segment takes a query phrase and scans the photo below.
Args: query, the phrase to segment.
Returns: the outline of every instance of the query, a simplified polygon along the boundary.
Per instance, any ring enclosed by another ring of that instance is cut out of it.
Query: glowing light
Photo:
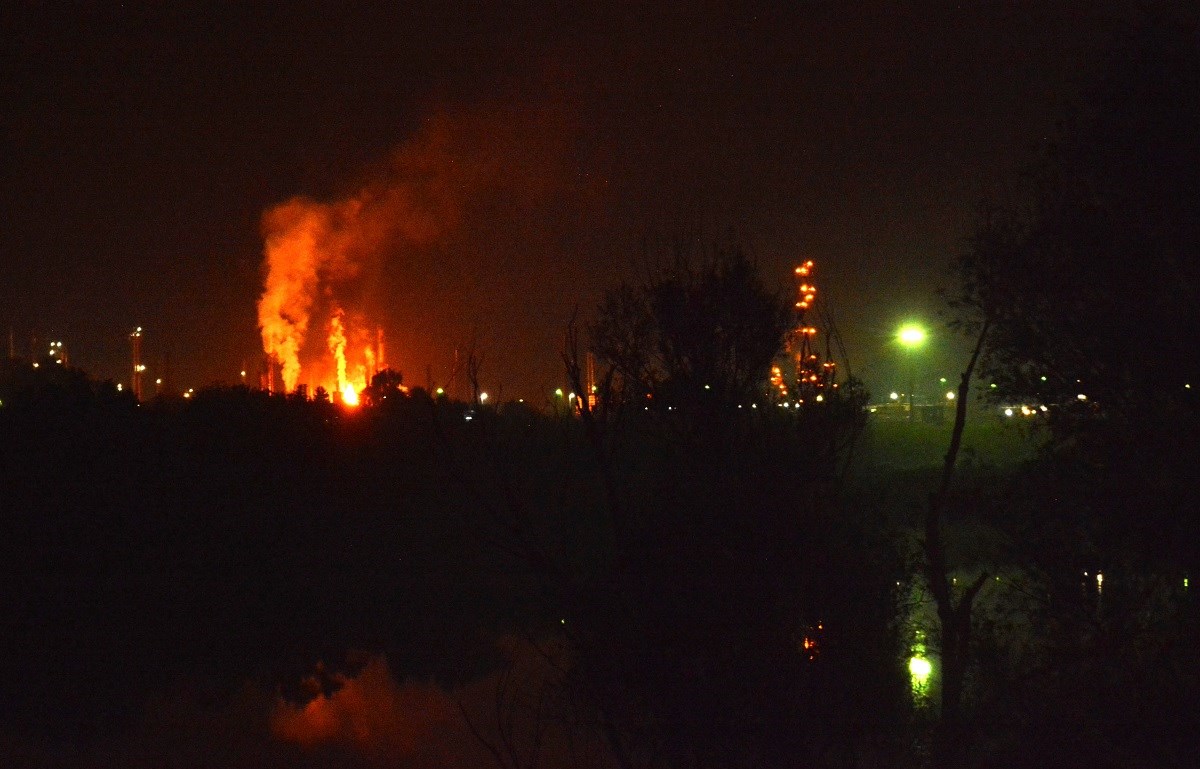
[[[926,341],[927,335],[926,331],[919,325],[910,323],[901,326],[897,333],[897,340],[903,345],[910,348],[920,346]]]
[[[443,387],[437,387],[434,394],[439,396],[444,395],[445,391]]]
[[[893,391],[893,392],[890,393],[889,398],[894,401],[898,400],[900,396],[899,393]]]
[[[479,399],[481,403],[487,401],[488,397],[488,393],[482,391],[479,395]]]
[[[1080,393],[1076,396],[1078,400],[1082,402],[1087,400],[1087,398],[1086,394]]]
[[[558,387],[555,391],[556,398],[557,397],[563,397],[564,393],[562,389]]]
[[[918,654],[911,657],[908,664],[909,671],[915,688],[921,688],[927,683],[932,673],[932,663],[922,655]]]
[[[1012,408],[1005,408],[1004,411],[1004,415],[1007,417],[1012,417],[1014,413],[1014,412]]]
[[[341,387],[340,392],[344,405],[351,407],[356,407],[360,404],[359,396],[353,385],[346,383]]]
[[[946,377],[942,377],[938,379],[940,383],[945,384],[947,381]]]
[[[820,394],[816,395],[815,400],[817,402],[823,402],[824,398],[823,395]]]
[[[947,400],[954,400],[956,396],[956,394],[952,391],[948,391],[945,396]]]

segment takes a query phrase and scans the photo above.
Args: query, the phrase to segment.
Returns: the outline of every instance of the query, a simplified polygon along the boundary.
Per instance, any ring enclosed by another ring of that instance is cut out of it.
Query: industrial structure
[[[142,347],[141,347],[143,332],[142,327],[138,326],[130,335],[132,353],[132,368],[131,389],[135,399],[141,402],[143,393],[142,386],[142,376],[146,368],[142,362]]]
[[[786,336],[784,358],[772,367],[770,381],[776,396],[781,403],[799,405],[824,402],[827,393],[839,387],[837,380],[837,367],[833,347],[838,338],[829,314],[820,312],[816,305],[818,291],[813,277],[815,262],[808,260],[794,269],[797,282],[797,299],[795,303],[796,325]],[[824,336],[823,351],[818,336]]]

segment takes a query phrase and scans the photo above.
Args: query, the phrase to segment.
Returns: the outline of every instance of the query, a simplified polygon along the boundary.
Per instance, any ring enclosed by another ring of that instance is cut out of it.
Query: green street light
[[[900,345],[910,351],[915,351],[923,345],[927,338],[927,333],[923,327],[916,323],[910,322],[902,325],[897,331],[896,338]],[[913,421],[914,415],[915,364],[911,359],[908,363],[909,371],[908,406],[908,421]]]
[[[923,689],[931,676],[933,667],[931,662],[920,653],[916,653],[910,658],[908,666],[912,682],[912,686],[914,690],[918,690]]]
[[[909,323],[900,327],[897,333],[897,340],[904,346],[910,348],[920,347],[926,341],[927,335],[926,331],[919,325],[913,323]]]

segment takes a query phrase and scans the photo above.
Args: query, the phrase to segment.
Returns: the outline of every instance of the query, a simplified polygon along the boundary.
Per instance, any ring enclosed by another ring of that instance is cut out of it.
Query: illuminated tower
[[[817,338],[819,331],[810,318],[818,314],[815,307],[817,289],[813,280],[814,262],[810,259],[794,269],[797,281],[796,326],[789,334],[786,343],[787,359],[772,367],[770,381],[778,398],[784,401],[795,401],[796,405],[823,401],[827,390],[838,386],[836,382],[836,366],[829,343],[833,334],[831,321],[826,317],[826,349],[823,355],[819,348]]]
[[[595,376],[595,356],[590,350],[586,355],[586,380],[585,384],[586,392],[586,397],[589,409],[595,409],[598,404],[597,388]]]
[[[130,336],[132,351],[132,391],[136,400],[140,401],[142,398],[142,374],[146,368],[141,361],[141,345],[143,332],[141,327],[137,327]]]

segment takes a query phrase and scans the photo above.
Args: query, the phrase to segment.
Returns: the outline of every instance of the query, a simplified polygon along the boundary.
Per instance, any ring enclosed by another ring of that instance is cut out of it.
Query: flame
[[[383,283],[404,274],[409,258],[425,259],[444,252],[463,259],[484,233],[491,248],[496,228],[516,228],[524,241],[528,221],[540,221],[546,205],[590,206],[605,202],[608,184],[596,175],[576,174],[576,121],[571,103],[557,100],[531,105],[505,98],[473,106],[458,105],[436,110],[373,171],[362,186],[332,201],[298,196],[270,208],[262,216],[264,282],[256,311],[270,373],[278,370],[285,391],[294,393],[302,383],[338,395],[346,379],[369,378],[401,357],[385,357],[381,334],[370,357],[359,352],[374,341],[380,318],[368,315],[383,309]],[[327,327],[336,307],[346,308],[342,318],[346,373],[338,376]],[[413,293],[429,280],[412,268]],[[457,301],[465,301],[463,293],[456,290]],[[399,269],[384,269],[393,261]]]
[[[339,394],[343,403],[350,406],[357,406],[359,402],[358,393],[359,388],[349,381],[347,374],[346,349],[347,341],[343,319],[345,314],[341,308],[337,308],[330,322],[330,331],[327,341],[328,347],[334,358],[336,369],[336,375],[335,392]]]
[[[258,318],[265,354],[280,367],[285,391],[294,392],[302,380],[302,372],[317,368],[317,373],[335,381],[329,391],[342,394],[344,403],[357,402],[357,393],[348,397],[346,347],[348,340],[370,340],[369,325],[356,334],[337,301],[356,289],[355,282],[366,269],[376,268],[386,252],[400,245],[422,245],[432,243],[459,220],[458,204],[450,192],[455,186],[444,177],[452,176],[456,165],[448,146],[450,139],[446,124],[435,124],[400,148],[393,157],[391,177],[380,183],[372,183],[346,199],[327,203],[299,196],[271,208],[263,216],[265,274],[263,292],[258,303]],[[329,362],[312,360],[312,350],[305,350],[314,313],[321,317],[331,309],[343,340],[335,345],[332,338],[338,333],[331,328],[326,347],[335,358],[336,374],[329,377]],[[362,380],[357,389],[365,387],[365,380],[376,368],[369,359],[361,366]],[[382,355],[373,355],[381,363]]]

